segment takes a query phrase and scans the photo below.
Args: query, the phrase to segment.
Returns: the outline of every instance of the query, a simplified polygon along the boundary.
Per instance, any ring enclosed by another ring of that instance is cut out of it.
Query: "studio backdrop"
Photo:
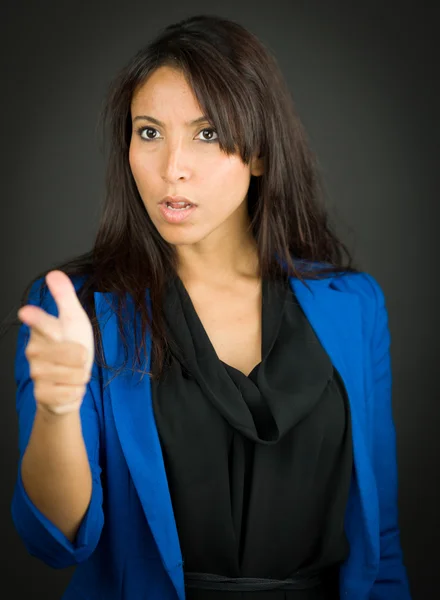
[[[376,277],[385,294],[389,315],[393,380],[393,412],[396,426],[399,479],[399,508],[402,548],[414,598],[427,600],[439,598],[439,505],[440,395],[438,388],[440,322],[437,247],[440,216],[438,185],[439,96],[438,91],[439,60],[435,14],[422,3],[370,2],[273,1],[265,3],[228,1],[146,2],[133,1],[80,2],[15,0],[2,7],[0,23],[1,139],[0,261],[1,275],[0,317],[4,319],[17,303],[26,284],[41,270],[85,251],[92,245],[103,194],[104,160],[97,123],[108,82],[129,58],[164,26],[196,13],[214,14],[236,20],[255,33],[276,56],[319,162],[327,203],[339,233],[363,269]],[[6,598],[55,600],[60,598],[74,569],[54,571],[27,553],[11,521],[10,504],[17,473],[18,437],[15,403],[14,356],[18,327],[11,327],[1,339],[1,443],[0,529],[1,533],[0,596]]]

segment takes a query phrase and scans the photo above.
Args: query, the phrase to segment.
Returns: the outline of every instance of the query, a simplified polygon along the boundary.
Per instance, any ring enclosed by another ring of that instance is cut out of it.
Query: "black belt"
[[[188,588],[228,591],[258,591],[278,589],[285,590],[297,590],[308,589],[317,587],[323,583],[323,578],[317,573],[300,575],[297,577],[280,580],[264,578],[251,578],[241,577],[237,578],[205,573],[189,572],[185,574],[185,586]]]

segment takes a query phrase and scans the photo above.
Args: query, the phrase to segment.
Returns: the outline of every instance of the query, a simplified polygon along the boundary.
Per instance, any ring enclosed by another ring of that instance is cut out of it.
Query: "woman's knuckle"
[[[73,386],[67,385],[65,385],[61,393],[61,397],[65,400],[71,400],[74,395],[74,390]]]
[[[35,356],[35,349],[33,345],[30,344],[26,347],[25,352],[25,356],[29,359]]]
[[[47,390],[45,389],[45,385],[38,381],[34,383],[34,394],[37,399],[41,399],[42,397],[47,395]]]
[[[76,372],[73,370],[69,370],[68,374],[66,375],[66,379],[69,384],[72,385],[76,385],[78,382],[78,378]]]
[[[82,387],[85,383],[85,377],[83,372],[81,371],[80,371],[75,374],[75,382],[78,386]]]
[[[79,396],[81,392],[80,387],[81,386],[74,385],[76,386],[72,386],[70,397],[72,400],[76,400]]]
[[[78,398],[78,399],[84,396],[85,392],[85,386],[83,385],[79,385],[81,386],[77,386],[76,391],[76,398]]]
[[[87,349],[83,346],[81,345],[78,350],[78,361],[81,366],[86,362],[88,355]]]
[[[41,372],[41,369],[39,365],[35,363],[31,363],[30,366],[30,375],[32,379],[36,378]]]

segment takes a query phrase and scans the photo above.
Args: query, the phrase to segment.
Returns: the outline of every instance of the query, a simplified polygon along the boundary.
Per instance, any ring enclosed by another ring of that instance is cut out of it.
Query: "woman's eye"
[[[157,130],[153,128],[149,127],[143,127],[139,129],[138,132],[140,136],[143,140],[153,140],[157,138],[155,137],[151,137],[147,134],[149,134],[152,132],[157,132]],[[148,135],[143,135],[146,134]]]
[[[212,136],[213,133],[216,137],[213,138],[209,137],[208,139],[205,137],[204,136],[203,141],[210,142],[216,141],[218,140],[218,135],[214,128],[204,128],[200,133],[199,135],[202,134],[208,133],[209,136]]]

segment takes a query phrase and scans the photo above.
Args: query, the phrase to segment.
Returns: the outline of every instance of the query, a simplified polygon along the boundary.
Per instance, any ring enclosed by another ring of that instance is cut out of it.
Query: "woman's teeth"
[[[180,202],[178,203],[172,203],[174,204],[166,203],[167,207],[173,210],[181,210],[189,208],[192,205],[184,202]]]

